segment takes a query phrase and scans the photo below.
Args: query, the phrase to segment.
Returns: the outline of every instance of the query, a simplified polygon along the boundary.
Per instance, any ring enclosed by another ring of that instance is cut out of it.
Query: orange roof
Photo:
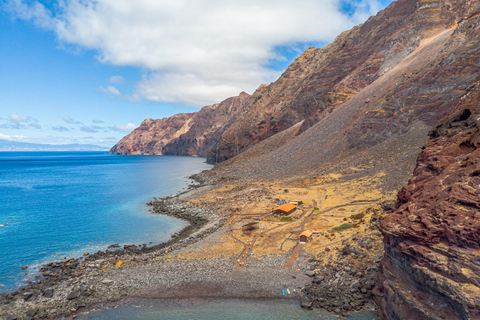
[[[275,211],[278,210],[285,211],[283,212],[288,212],[296,208],[296,205],[292,204],[288,203],[290,204],[285,204],[278,207],[274,209]]]
[[[300,235],[301,236],[306,236],[308,239],[313,233],[313,232],[309,230],[305,230],[307,231],[303,231]]]

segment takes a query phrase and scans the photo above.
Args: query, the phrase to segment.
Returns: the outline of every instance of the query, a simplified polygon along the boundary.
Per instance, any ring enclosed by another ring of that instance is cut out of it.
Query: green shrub
[[[319,210],[319,208],[318,207],[314,207],[314,210]]]
[[[339,226],[332,228],[332,230],[337,231],[339,231],[351,228],[353,227],[353,225],[349,223],[344,223]]]
[[[283,219],[282,217],[280,221],[292,221],[292,218],[290,217],[283,217]]]
[[[287,193],[290,191],[288,189],[284,189],[284,192]]]

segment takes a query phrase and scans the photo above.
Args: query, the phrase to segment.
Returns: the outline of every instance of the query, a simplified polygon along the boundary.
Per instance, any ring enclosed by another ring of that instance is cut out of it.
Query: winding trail
[[[305,232],[305,224],[310,223],[315,211],[314,207],[317,207],[317,202],[313,199],[314,205],[311,211],[304,210],[300,216],[294,220],[283,223],[269,229],[263,230],[262,234],[258,234],[249,242],[242,241],[233,234],[235,230],[234,225],[238,218],[251,217],[260,217],[266,214],[247,214],[235,216],[231,221],[227,229],[227,236],[244,245],[244,247],[241,253],[236,258],[234,265],[235,269],[240,270],[245,267],[248,257],[250,257],[251,253],[256,242],[260,235],[266,235],[278,228],[294,223],[298,223],[300,219],[302,219],[299,225],[295,229],[299,228],[299,233]],[[286,263],[284,264],[283,268],[288,269],[293,267],[306,243],[298,242],[290,254]],[[332,207],[331,208],[319,211],[315,215],[320,215],[336,209],[351,206],[367,205],[378,201],[381,199],[376,199],[374,200],[356,200],[345,204]],[[289,237],[283,241],[281,247],[288,240],[298,240],[290,238],[294,231],[290,231]]]

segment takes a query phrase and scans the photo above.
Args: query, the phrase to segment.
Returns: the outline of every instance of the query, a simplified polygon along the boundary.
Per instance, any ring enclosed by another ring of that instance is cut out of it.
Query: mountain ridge
[[[68,144],[62,145],[42,144],[28,143],[22,142],[18,142],[0,139],[0,151],[108,151],[108,148],[96,145],[84,144]]]

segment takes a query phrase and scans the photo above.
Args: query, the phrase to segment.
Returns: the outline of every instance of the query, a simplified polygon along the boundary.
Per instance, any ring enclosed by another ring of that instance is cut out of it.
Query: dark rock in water
[[[81,294],[80,290],[75,290],[71,292],[70,293],[66,298],[68,300],[72,300],[77,299],[80,295]]]
[[[52,288],[47,288],[43,293],[43,297],[48,298],[52,298],[54,294],[54,289]]]
[[[107,247],[108,249],[113,248],[119,248],[120,247],[119,243],[115,243],[111,245],[110,245]]]
[[[308,309],[312,308],[312,302],[308,297],[304,296],[302,296],[301,301],[301,306],[304,308],[308,308]]]
[[[24,266],[20,269],[24,270],[28,269],[28,266]]]

